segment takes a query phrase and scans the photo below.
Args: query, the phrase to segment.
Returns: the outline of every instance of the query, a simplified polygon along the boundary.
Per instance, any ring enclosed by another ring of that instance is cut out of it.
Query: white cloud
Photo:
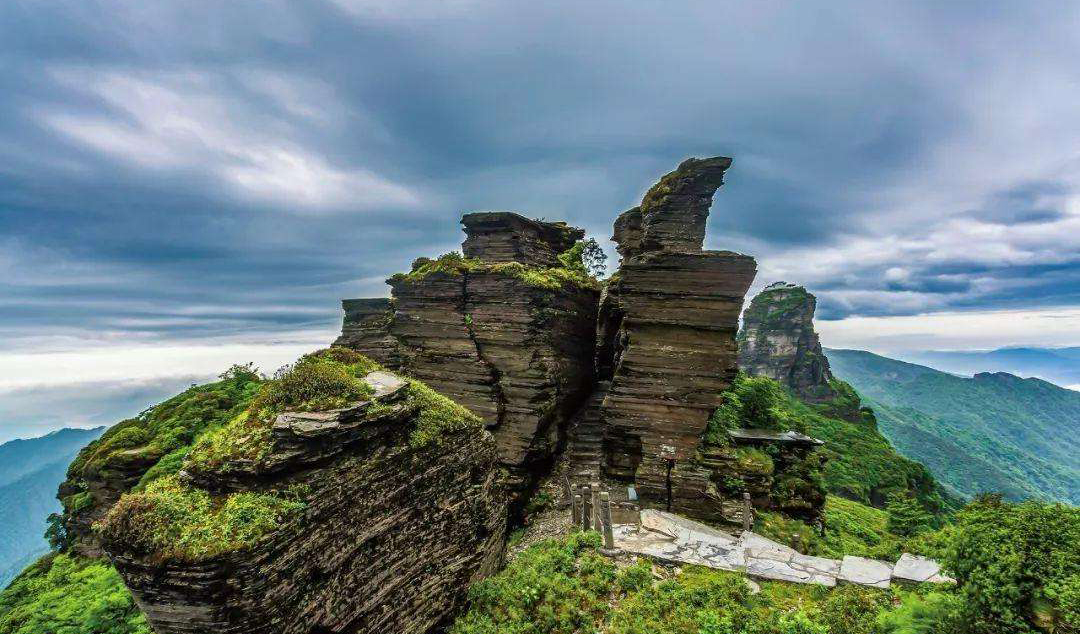
[[[1052,347],[1080,345],[1080,308],[1068,307],[1059,309],[950,312],[943,312],[884,317],[853,317],[832,321],[817,321],[816,326],[825,347],[866,349],[887,354],[912,350],[951,349],[984,349],[1014,346],[1037,346]]]
[[[202,172],[231,188],[238,197],[306,212],[415,207],[422,199],[418,192],[367,169],[336,166],[295,138],[299,136],[295,122],[252,111],[250,105],[228,97],[216,87],[219,77],[207,72],[179,72],[148,75],[84,68],[59,68],[52,75],[69,88],[87,92],[106,104],[105,112],[73,112],[62,108],[45,109],[38,115],[44,123],[80,143],[142,169]],[[248,82],[298,118],[326,125],[331,114],[344,108],[332,99],[332,91],[310,80],[261,71]],[[316,105],[307,89],[327,101]]]
[[[138,345],[128,341],[119,341],[113,344],[38,352],[0,352],[0,366],[19,369],[0,377],[0,391],[101,382],[132,381],[152,381],[184,376],[211,378],[236,363],[253,362],[265,372],[270,373],[306,353],[325,346],[329,338],[311,339],[277,343],[271,342],[263,344],[228,342],[217,344],[206,341],[188,344],[167,342],[156,345]]]

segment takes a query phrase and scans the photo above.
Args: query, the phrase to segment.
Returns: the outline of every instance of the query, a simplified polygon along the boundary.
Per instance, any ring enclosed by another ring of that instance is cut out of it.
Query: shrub
[[[595,631],[597,623],[602,622],[610,609],[609,600],[616,578],[615,566],[596,552],[602,541],[596,532],[574,534],[562,540],[547,540],[526,549],[501,572],[474,585],[469,592],[470,608],[450,629],[451,634],[499,634],[525,632],[556,634],[574,634]]]
[[[956,595],[937,592],[932,592],[923,597],[915,593],[909,593],[903,599],[900,605],[893,610],[881,613],[878,617],[878,627],[882,634],[957,634],[964,631],[960,619],[961,599]]]
[[[912,536],[930,529],[931,517],[914,498],[905,494],[898,493],[891,495],[885,509],[888,516],[888,530],[896,535],[905,536]]]
[[[968,505],[959,513],[954,539],[946,559],[946,567],[956,577],[964,602],[961,614],[965,627],[974,634],[997,634],[1007,632],[1029,632],[1037,626],[1044,630],[1068,632],[1080,631],[1080,615],[1074,599],[1080,594],[1077,580],[1080,576],[1080,508],[1034,501],[1016,504],[1003,502],[999,496],[985,496]]]
[[[249,548],[304,508],[304,502],[283,496],[263,493],[241,492],[215,497],[203,490],[181,483],[176,476],[169,476],[150,483],[144,492],[124,494],[96,527],[107,544],[142,555],[152,555],[185,561],[199,561],[227,552]]]
[[[737,428],[756,428],[777,431],[807,431],[801,416],[795,414],[792,400],[779,383],[766,377],[754,377],[739,373],[731,388],[720,395],[721,404],[712,414],[703,437],[706,443],[721,446],[731,444],[726,430]]]
[[[0,595],[0,634],[152,634],[149,626],[116,571],[106,562],[61,554],[54,554],[40,559],[12,581]]]

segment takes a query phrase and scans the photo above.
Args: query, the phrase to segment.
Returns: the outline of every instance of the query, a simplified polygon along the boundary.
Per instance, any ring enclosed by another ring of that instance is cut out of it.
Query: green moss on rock
[[[300,512],[306,505],[294,495],[244,492],[216,496],[182,482],[174,475],[159,479],[148,485],[143,492],[125,494],[111,509],[96,527],[107,544],[120,547],[126,551],[183,561],[199,561],[229,552],[250,548]]]

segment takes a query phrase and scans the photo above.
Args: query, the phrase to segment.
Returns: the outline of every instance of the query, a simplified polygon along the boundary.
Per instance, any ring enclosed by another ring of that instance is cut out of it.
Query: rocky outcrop
[[[571,248],[575,242],[584,238],[584,231],[561,222],[547,222],[529,219],[517,214],[508,212],[478,212],[464,215],[461,220],[467,237],[462,246],[465,257],[491,262],[518,262],[528,266],[549,267],[558,266],[557,256]]]
[[[390,298],[366,298],[364,299],[346,299],[341,301],[344,314],[342,334],[332,345],[362,350],[369,357],[388,368],[398,368],[401,364],[398,342],[389,334],[389,325],[393,317],[393,308]]]
[[[477,213],[462,218],[468,235],[462,247],[467,257],[416,260],[411,272],[390,277],[394,309],[390,319],[370,319],[364,323],[379,324],[362,338],[342,336],[339,342],[418,378],[481,416],[496,438],[500,459],[511,475],[510,486],[522,490],[544,472],[562,442],[567,422],[592,389],[595,322],[599,291],[592,280],[561,274],[556,256],[585,234],[562,223],[537,222],[512,213]]]
[[[229,477],[219,478],[209,471],[190,475],[188,486],[208,492],[227,506],[226,496],[284,490],[304,501],[302,509],[250,546],[205,556],[175,548],[146,548],[151,501],[137,497],[111,511],[102,532],[105,548],[157,634],[206,632],[303,634],[384,632],[390,634],[424,634],[459,608],[471,583],[496,569],[501,562],[506,528],[505,497],[499,484],[495,442],[479,425],[450,429],[439,442],[417,443],[411,434],[425,412],[423,403],[409,395],[405,382],[391,374],[376,371],[364,378],[376,390],[371,399],[337,411],[281,413],[273,425],[271,449],[258,461],[239,459],[219,469]]]
[[[731,159],[688,159],[649,190],[640,206],[622,214],[615,224],[615,237],[624,260],[604,291],[599,316],[597,358],[598,380],[611,382],[599,409],[605,427],[603,472],[606,476],[633,483],[642,501],[699,518],[722,519],[721,500],[710,486],[712,471],[697,458],[707,421],[736,375],[736,331],[743,298],[757,271],[752,257],[725,251],[702,251],[709,205]]]
[[[544,282],[544,272],[582,233],[563,224],[530,221],[515,214],[486,213],[465,215],[465,256],[416,260],[410,273],[392,276],[393,318],[369,320],[386,326],[342,342],[366,354],[379,355],[384,341],[396,340],[400,367],[482,416],[497,439],[500,458],[519,490],[544,474],[566,431],[570,478],[583,482],[614,480],[640,503],[712,521],[741,522],[742,492],[751,492],[759,508],[782,510],[812,519],[820,514],[822,498],[814,477],[813,443],[779,444],[765,474],[736,447],[706,447],[702,439],[709,419],[737,374],[737,330],[744,297],[756,274],[754,258],[732,252],[702,250],[711,200],[731,162],[730,158],[688,159],[648,190],[640,205],[621,214],[614,223],[614,237],[623,261],[599,296],[587,285]]]
[[[786,386],[803,399],[811,401],[823,401],[833,397],[834,393],[829,383],[832,378],[827,359],[823,353],[818,336],[814,329],[813,319],[816,308],[816,298],[803,287],[783,282],[777,282],[767,287],[753,299],[743,316],[743,328],[739,334],[739,367],[749,374],[771,378]]]

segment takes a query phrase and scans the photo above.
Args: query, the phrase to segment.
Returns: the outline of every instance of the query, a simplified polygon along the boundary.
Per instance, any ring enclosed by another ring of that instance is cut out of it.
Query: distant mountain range
[[[881,431],[903,455],[925,464],[944,485],[966,498],[985,491],[999,491],[1009,499],[1040,498],[1080,504],[1080,393],[1037,378],[1023,378],[1002,372],[980,372],[970,378],[857,350],[825,350],[834,374],[851,384],[876,412]],[[1003,350],[991,353],[947,353],[976,363],[982,354],[1004,360],[1010,352]],[[1019,354],[1014,357],[1046,359],[1047,355]]]
[[[49,548],[43,536],[47,516],[61,508],[56,498],[57,487],[65,478],[68,465],[82,447],[98,437],[106,428],[101,427],[94,429],[63,429],[38,438],[14,440],[0,445],[0,588],[4,587],[21,570]]]
[[[985,351],[929,351],[905,354],[903,360],[930,366],[946,372],[969,375],[984,372],[1005,372],[1022,377],[1036,377],[1064,387],[1080,390],[1080,347],[1049,348],[1016,347]]]

